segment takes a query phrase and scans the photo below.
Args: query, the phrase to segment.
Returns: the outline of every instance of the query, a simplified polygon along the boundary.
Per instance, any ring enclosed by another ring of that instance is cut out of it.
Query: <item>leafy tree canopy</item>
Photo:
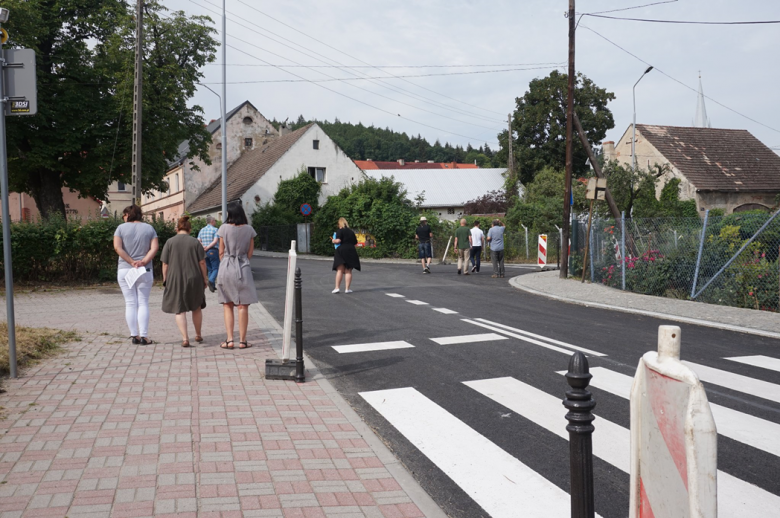
[[[7,27],[10,35],[10,46],[35,49],[37,62],[38,115],[8,118],[8,152],[11,189],[30,193],[43,216],[66,214],[60,189],[67,187],[83,195],[104,199],[109,185],[115,179],[130,183],[131,137],[135,27],[133,3],[116,0],[7,0],[4,6],[12,12]],[[168,160],[176,156],[178,144],[187,139],[190,143],[189,157],[198,157],[208,162],[207,147],[210,141],[199,106],[186,106],[202,76],[201,67],[214,59],[216,44],[208,16],[188,16],[182,11],[163,14],[166,9],[155,0],[147,0],[145,6],[142,186],[144,190],[161,189]]]
[[[615,161],[608,161],[603,168],[610,190],[619,210],[625,211],[626,215],[639,218],[662,217],[697,217],[696,205],[694,200],[681,201],[679,197],[679,190],[680,180],[675,178],[668,181],[660,191],[660,195],[656,198],[658,181],[668,170],[667,166],[656,165],[649,169],[637,169],[636,171]],[[598,209],[608,215],[606,207],[602,204]]]
[[[515,161],[520,180],[524,185],[531,183],[538,172],[547,167],[562,171],[565,167],[565,152],[567,75],[554,70],[549,76],[532,80],[524,96],[516,98],[516,109],[512,118],[512,129],[515,135],[513,142]],[[608,130],[614,127],[614,120],[611,112],[607,106],[608,102],[615,99],[614,94],[596,86],[590,79],[578,72],[575,83],[575,110],[592,147],[597,146],[605,137]],[[588,170],[587,155],[575,133],[574,146],[574,178],[586,176]],[[508,157],[507,130],[498,135],[500,146],[495,158],[499,163],[506,164]]]
[[[312,206],[314,216],[319,210],[318,201],[321,185],[305,171],[300,171],[297,177],[287,180],[280,181],[272,202],[258,207],[252,216],[252,223],[255,228],[266,226],[287,225],[305,222],[304,216],[300,212],[301,205],[307,203]]]

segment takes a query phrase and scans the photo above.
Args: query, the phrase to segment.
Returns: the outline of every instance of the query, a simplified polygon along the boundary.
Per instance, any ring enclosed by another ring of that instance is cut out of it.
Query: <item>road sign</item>
[[[606,179],[602,178],[590,178],[588,182],[586,194],[586,199],[594,200],[605,200],[605,196],[607,187],[607,183]]]
[[[33,115],[37,113],[37,92],[35,51],[31,49],[5,49],[4,54],[6,62],[4,69],[5,91],[5,96],[9,99],[6,103],[6,115]]]
[[[5,44],[8,40],[9,36],[7,32],[4,28],[0,28],[0,34],[3,36],[0,36],[0,44]]]
[[[312,208],[310,204],[306,203],[303,203],[300,208],[300,213],[301,211],[302,215],[307,216],[311,215],[312,211]]]

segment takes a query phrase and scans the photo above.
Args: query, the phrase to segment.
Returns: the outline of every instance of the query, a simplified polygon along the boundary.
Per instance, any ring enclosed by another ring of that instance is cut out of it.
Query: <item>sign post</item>
[[[295,272],[297,260],[296,245],[296,241],[291,241],[291,246],[289,251],[287,279],[285,307],[283,334],[283,348],[282,361],[287,362],[290,358],[290,352],[292,333],[294,285]]]
[[[9,185],[7,163],[6,134],[5,119],[6,115],[16,116],[21,115],[33,115],[37,113],[37,90],[35,60],[35,51],[30,49],[13,49],[5,50],[1,47],[7,40],[7,32],[0,27],[2,37],[0,41],[0,65],[2,72],[0,79],[0,100],[2,107],[0,114],[0,192],[2,207],[2,229],[6,295],[10,374],[11,378],[18,378],[17,367],[12,257],[10,228],[9,197]],[[7,22],[9,13],[7,9],[0,8],[0,24]]]

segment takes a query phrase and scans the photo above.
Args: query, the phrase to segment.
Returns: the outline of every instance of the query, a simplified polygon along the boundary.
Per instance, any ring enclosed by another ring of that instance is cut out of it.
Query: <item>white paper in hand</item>
[[[143,267],[131,268],[128,272],[125,277],[125,281],[126,281],[129,287],[132,287],[139,278],[146,273],[146,269],[144,265]]]

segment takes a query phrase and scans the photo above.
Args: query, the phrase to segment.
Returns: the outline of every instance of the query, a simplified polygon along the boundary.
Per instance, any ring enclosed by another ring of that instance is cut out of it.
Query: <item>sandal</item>
[[[233,349],[234,347],[233,345],[229,345],[229,344],[233,344],[233,340],[225,340],[220,346],[221,348],[226,349]]]
[[[243,349],[250,348],[253,346],[246,341],[240,341],[239,344],[239,349]]]
[[[203,338],[199,335],[195,337],[194,340],[199,343],[203,342]]]
[[[129,338],[131,339],[131,343],[136,345],[140,344],[140,341],[138,337],[136,336],[130,336]]]
[[[183,346],[181,347],[187,348],[191,347],[189,340],[183,340],[181,345]]]
[[[137,343],[141,345],[149,345],[154,343],[153,340],[149,339],[146,337],[141,337],[138,341]]]

